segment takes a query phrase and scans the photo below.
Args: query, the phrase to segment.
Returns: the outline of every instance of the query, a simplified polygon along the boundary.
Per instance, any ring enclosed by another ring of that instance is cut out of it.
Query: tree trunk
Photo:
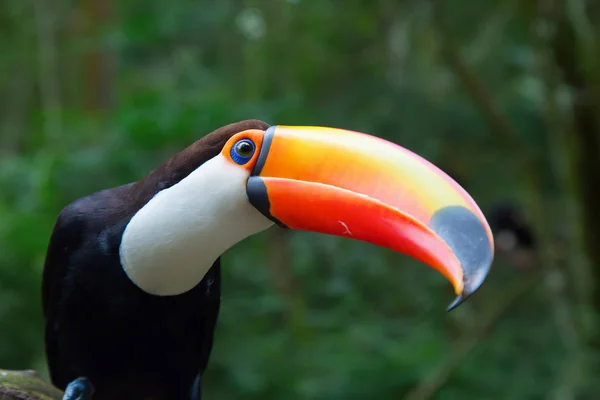
[[[36,372],[31,370],[21,371],[0,370],[0,400],[61,400],[63,395],[62,392],[40,377]]]
[[[576,192],[580,205],[580,215],[584,248],[590,262],[593,276],[592,301],[595,309],[600,315],[600,236],[597,231],[600,224],[600,209],[598,205],[600,182],[600,147],[599,90],[595,76],[585,55],[593,50],[586,46],[563,3],[557,2],[549,12],[553,14],[556,25],[553,47],[554,56],[564,81],[570,87],[573,98],[572,105],[573,131],[570,137],[570,163],[574,173]],[[586,11],[591,12],[590,2]]]

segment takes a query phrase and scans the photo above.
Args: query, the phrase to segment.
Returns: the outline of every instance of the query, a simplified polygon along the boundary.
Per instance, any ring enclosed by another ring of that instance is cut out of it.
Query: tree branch
[[[30,370],[20,371],[0,370],[0,400],[62,400],[63,393],[52,385],[43,379],[34,371]]]

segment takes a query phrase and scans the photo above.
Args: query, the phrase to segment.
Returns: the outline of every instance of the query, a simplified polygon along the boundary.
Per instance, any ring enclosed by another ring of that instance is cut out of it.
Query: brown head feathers
[[[266,130],[270,125],[265,122],[259,120],[251,119],[229,124],[217,129],[211,133],[203,137],[175,155],[151,172],[145,177],[134,184],[133,192],[136,203],[145,203],[158,192],[172,186],[186,177],[193,171],[205,162],[218,155],[227,141],[234,135],[245,130],[253,129]]]

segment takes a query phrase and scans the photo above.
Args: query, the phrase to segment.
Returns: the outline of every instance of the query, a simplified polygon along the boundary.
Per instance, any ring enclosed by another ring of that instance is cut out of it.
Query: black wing
[[[132,204],[121,200],[129,196],[131,184],[115,188],[98,192],[75,201],[67,206],[60,212],[52,232],[47,251],[42,278],[42,308],[45,321],[45,335],[46,355],[50,373],[53,383],[59,386],[65,384],[64,369],[60,364],[61,358],[59,342],[61,325],[60,315],[61,303],[70,274],[73,269],[73,256],[82,249],[90,238],[94,237],[112,221],[118,220],[134,213],[136,210],[124,208],[121,204]]]
[[[70,253],[81,246],[85,224],[85,220],[77,211],[76,207],[71,205],[64,208],[59,215],[51,236],[44,266],[42,282],[42,307],[45,320],[45,335],[46,355],[52,380],[56,384],[62,383],[65,379],[60,376],[58,364],[60,357],[57,339],[58,339],[59,322],[56,316],[59,306],[61,295],[61,282],[65,280],[68,272]]]
[[[60,281],[64,279],[69,259],[69,255],[72,250],[80,247],[81,245],[85,223],[83,218],[78,215],[71,205],[64,208],[59,215],[55,224],[50,240],[46,256],[43,273],[42,284],[42,306],[45,319],[51,318],[51,313],[56,307],[57,296],[55,294],[56,291],[60,291]]]

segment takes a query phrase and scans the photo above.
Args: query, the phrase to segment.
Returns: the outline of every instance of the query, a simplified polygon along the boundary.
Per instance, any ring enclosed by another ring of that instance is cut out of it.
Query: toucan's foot
[[[63,400],[92,400],[94,388],[90,381],[84,377],[79,377],[69,383],[64,392]]]
[[[194,382],[190,391],[190,400],[201,400],[201,377],[199,374],[194,381]]]

